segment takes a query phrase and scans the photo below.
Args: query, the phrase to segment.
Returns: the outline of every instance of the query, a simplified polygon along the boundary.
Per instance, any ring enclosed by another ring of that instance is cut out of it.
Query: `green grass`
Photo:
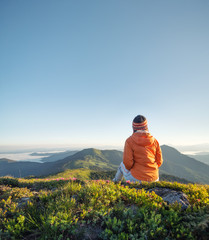
[[[114,178],[116,171],[99,171],[82,168],[78,169],[69,169],[54,175],[47,176],[47,179],[65,178],[76,178],[82,180],[95,180],[100,179],[111,180]]]
[[[76,169],[70,170],[72,169],[66,170],[63,172],[53,175],[47,178],[53,179],[56,178],[67,178],[71,177],[72,179],[72,177],[77,178],[81,180],[85,180],[90,178],[90,176],[91,170],[82,168],[80,169]]]
[[[89,177],[90,172],[82,170],[81,173],[73,171],[74,176],[70,175],[72,173],[70,170],[65,172],[66,176],[60,174],[43,179],[28,179],[0,178],[0,239],[52,239],[56,240],[85,239],[130,240],[138,239],[143,240],[156,239],[202,239],[204,240],[209,239],[209,186],[205,185],[172,183],[163,181],[162,182],[137,184],[123,183],[116,184],[108,180],[84,180],[85,176]],[[147,190],[154,187],[170,188],[184,192],[187,194],[191,206],[183,212],[179,204],[168,205],[158,196],[154,192],[150,193]],[[20,206],[20,202],[27,197],[31,199],[27,204]],[[76,174],[81,175],[82,181],[75,178]]]

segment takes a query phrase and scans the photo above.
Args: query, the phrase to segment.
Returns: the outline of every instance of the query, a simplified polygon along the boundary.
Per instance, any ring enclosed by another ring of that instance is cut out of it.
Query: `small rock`
[[[154,191],[156,195],[161,196],[163,200],[169,204],[172,204],[176,202],[182,205],[182,210],[183,210],[187,209],[190,204],[189,202],[186,194],[182,192],[173,190],[172,189],[164,188],[152,188],[154,189],[149,189],[149,193],[150,192]]]

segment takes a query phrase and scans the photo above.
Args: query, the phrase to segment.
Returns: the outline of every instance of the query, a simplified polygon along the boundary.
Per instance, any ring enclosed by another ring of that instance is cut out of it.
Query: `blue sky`
[[[157,1],[95,0],[78,0],[14,1],[1,0],[0,5],[0,124],[0,145],[18,145],[89,146],[93,147],[102,146],[122,146],[126,138],[132,134],[131,123],[136,115],[141,114],[147,117],[150,132],[161,144],[182,145],[209,143],[209,113],[208,109],[209,101],[209,1],[177,0],[173,1],[161,0]]]

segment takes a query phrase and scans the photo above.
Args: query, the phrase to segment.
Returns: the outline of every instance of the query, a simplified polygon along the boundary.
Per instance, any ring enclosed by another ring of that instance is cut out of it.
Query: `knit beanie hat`
[[[134,131],[140,130],[144,130],[146,131],[148,130],[147,121],[145,117],[141,115],[137,115],[134,119],[132,125]]]

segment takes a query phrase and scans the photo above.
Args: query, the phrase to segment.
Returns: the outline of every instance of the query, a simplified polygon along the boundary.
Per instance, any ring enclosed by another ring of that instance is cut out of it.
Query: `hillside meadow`
[[[115,183],[109,180],[81,180],[74,177],[67,176],[61,177],[61,172],[59,176],[53,176],[46,178],[33,178],[29,179],[5,177],[0,178],[0,239],[29,239],[52,239],[56,240],[91,239],[139,240],[156,239],[209,239],[209,186],[207,185],[173,183],[164,181],[153,183],[134,184],[129,182]],[[162,188],[168,188],[183,192],[187,195],[190,205],[186,210],[182,210],[181,205],[176,203],[169,205],[160,197],[153,192],[147,191],[155,187]]]

